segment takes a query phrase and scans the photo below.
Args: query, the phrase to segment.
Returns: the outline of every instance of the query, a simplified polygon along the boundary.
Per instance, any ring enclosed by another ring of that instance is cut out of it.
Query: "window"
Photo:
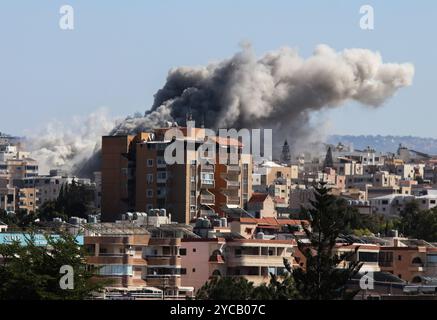
[[[154,164],[154,160],[152,159],[147,159],[147,166],[149,167],[153,167]]]
[[[132,275],[133,273],[132,266],[120,265],[104,265],[99,271],[100,275],[105,275],[112,276],[116,275],[120,276],[121,275]]]
[[[153,183],[153,174],[147,174],[146,178],[147,184],[149,184]]]
[[[157,179],[160,180],[166,180],[167,178],[167,172],[163,171],[165,172],[158,172],[157,175]]]
[[[437,255],[427,255],[427,263],[435,265],[436,263],[437,265]]]
[[[398,255],[398,261],[401,261],[402,260],[402,256],[400,255]]]
[[[194,249],[191,251],[196,252],[196,248],[192,248]]]
[[[194,267],[192,270],[193,273],[197,271],[196,270]]]
[[[358,260],[362,262],[378,262],[378,253],[374,252],[359,252],[358,255],[359,259]]]
[[[187,251],[186,248],[180,248],[179,252],[181,256],[186,256]]]
[[[186,273],[186,268],[181,268],[181,275],[185,275]]]
[[[153,198],[153,189],[147,189],[147,197],[149,198]]]

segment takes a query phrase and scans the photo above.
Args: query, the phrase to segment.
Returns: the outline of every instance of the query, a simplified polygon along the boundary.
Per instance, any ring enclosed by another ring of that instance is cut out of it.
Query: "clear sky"
[[[109,0],[8,0],[1,0],[0,5],[0,131],[21,135],[27,130],[41,126],[54,119],[67,122],[75,115],[86,115],[101,107],[107,107],[113,116],[122,116],[149,109],[153,100],[153,94],[163,85],[169,68],[184,65],[200,65],[231,56],[238,50],[240,41],[250,41],[258,56],[282,46],[296,47],[304,57],[310,55],[317,44],[324,43],[338,50],[346,48],[359,47],[380,51],[386,62],[412,62],[416,70],[413,86],[403,89],[381,109],[371,109],[350,103],[343,108],[329,111],[325,115],[332,124],[332,133],[349,134],[379,134],[414,135],[437,138],[437,109],[435,103],[435,75],[437,71],[437,47],[435,38],[437,19],[437,2],[433,0],[411,1],[331,0],[310,1],[200,0],[113,1]],[[75,31],[64,31],[59,28],[59,8],[64,4],[72,5],[75,11]],[[375,11],[375,28],[372,32],[359,29],[360,5],[371,4]]]

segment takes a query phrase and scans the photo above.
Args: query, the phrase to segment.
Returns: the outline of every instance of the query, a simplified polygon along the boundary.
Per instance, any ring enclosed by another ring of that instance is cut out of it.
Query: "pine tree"
[[[331,146],[329,146],[325,157],[324,164],[324,168],[333,168],[334,165],[333,160],[333,156]]]
[[[304,256],[306,260],[306,264],[305,268],[297,268],[293,270],[289,263],[285,263],[286,268],[292,273],[296,287],[302,299],[319,300],[345,299],[352,298],[357,292],[347,292],[347,283],[352,277],[358,273],[362,265],[360,262],[349,261],[356,253],[358,248],[351,252],[339,256],[336,251],[336,239],[344,228],[347,218],[347,212],[336,204],[336,197],[330,194],[325,182],[314,185],[315,193],[314,191],[315,200],[311,201],[312,208],[308,209],[302,209],[310,222],[310,226],[304,225],[304,230],[311,244],[309,244],[298,240],[298,249]],[[347,261],[345,268],[339,268],[339,265]]]

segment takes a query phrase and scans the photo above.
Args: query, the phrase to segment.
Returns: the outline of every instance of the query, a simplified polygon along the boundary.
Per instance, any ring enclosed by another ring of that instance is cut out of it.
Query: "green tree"
[[[272,274],[270,276],[270,282],[267,284],[263,284],[259,286],[253,288],[251,295],[251,300],[294,300],[299,298],[298,292],[295,287],[293,278],[290,274],[286,274],[280,277]]]
[[[91,296],[92,293],[100,291],[105,283],[94,278],[97,269],[86,265],[84,255],[84,248],[79,246],[74,236],[63,233],[57,238],[46,236],[47,245],[43,246],[38,245],[34,234],[30,234],[25,245],[15,242],[11,244],[0,244],[0,254],[3,258],[3,262],[0,266],[0,300],[22,300],[85,299]],[[65,265],[72,266],[74,273],[74,289],[61,289],[59,282],[62,276],[59,269]]]
[[[404,235],[411,236],[415,235],[417,230],[417,225],[420,214],[420,210],[418,202],[413,200],[405,204],[404,210],[400,213],[401,219],[400,227],[401,231]]]
[[[44,203],[38,211],[38,217],[43,221],[50,221],[54,218],[58,217],[65,220],[73,216],[85,218],[91,213],[92,205],[94,198],[94,191],[87,186],[79,183],[74,178],[71,184],[65,183],[61,188],[58,197],[55,201],[49,201]]]
[[[286,268],[292,273],[297,290],[302,299],[319,300],[346,299],[352,298],[357,292],[347,292],[347,283],[352,277],[358,273],[362,265],[360,262],[348,261],[356,252],[358,248],[352,252],[339,255],[335,249],[337,238],[347,225],[349,213],[343,205],[339,206],[336,197],[330,194],[325,182],[314,186],[315,191],[314,194],[315,200],[311,201],[312,208],[303,210],[307,219],[310,223],[310,226],[304,225],[304,230],[311,244],[308,244],[298,240],[298,248],[306,259],[306,264],[305,268],[297,268],[293,269],[288,263],[285,264]],[[338,268],[339,263],[348,262],[344,268]]]
[[[212,278],[208,281],[197,291],[196,295],[196,299],[201,300],[249,300],[253,291],[254,287],[253,283],[242,277],[225,277],[217,276]]]
[[[428,210],[423,211],[418,214],[414,229],[411,235],[416,238],[425,240],[431,242],[437,242],[437,208],[435,208]]]
[[[295,289],[293,279],[289,273],[279,277],[270,273],[270,280],[268,284],[263,284],[255,287],[253,283],[242,277],[222,277],[218,276],[212,278],[201,287],[197,292],[196,299],[205,300],[288,300],[297,298],[297,292]]]
[[[60,193],[56,202],[56,208],[58,212],[62,212],[69,217],[74,216],[86,218],[89,213],[91,213],[91,205],[94,198],[94,192],[89,188],[85,185],[78,183],[74,178],[71,184],[65,184],[61,189]]]
[[[8,226],[17,228],[21,228],[23,229],[31,227],[34,223],[35,219],[37,218],[36,214],[32,213],[28,213],[27,210],[21,209],[19,209],[19,210],[13,213],[8,213],[4,210],[0,210],[0,220],[7,224]]]
[[[57,201],[47,201],[39,208],[38,213],[38,219],[39,217],[41,221],[52,221],[54,217],[55,218],[61,218],[65,221],[68,217],[68,215],[64,212],[63,208],[59,205]]]

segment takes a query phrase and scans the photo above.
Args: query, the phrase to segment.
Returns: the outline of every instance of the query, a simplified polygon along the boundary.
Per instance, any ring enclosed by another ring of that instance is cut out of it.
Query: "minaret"
[[[195,127],[195,121],[192,120],[192,113],[190,108],[186,116],[186,127],[196,128]]]
[[[287,141],[286,139],[282,148],[281,158],[281,162],[282,162],[288,165],[291,163],[291,158],[290,149]]]

